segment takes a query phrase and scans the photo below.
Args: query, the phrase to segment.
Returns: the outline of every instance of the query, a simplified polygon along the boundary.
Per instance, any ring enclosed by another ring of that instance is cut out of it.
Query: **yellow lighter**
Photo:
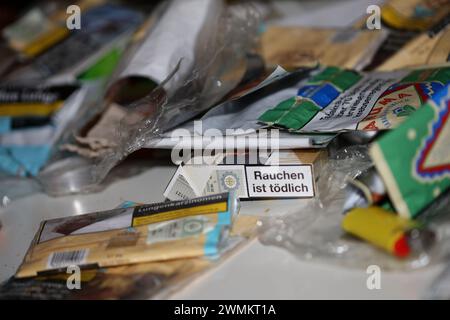
[[[342,228],[347,232],[367,241],[372,244],[387,251],[395,256],[405,258],[415,251],[422,250],[434,241],[434,233],[424,228],[417,222],[403,218],[391,212],[375,206],[365,208],[354,208],[346,214],[342,222]]]

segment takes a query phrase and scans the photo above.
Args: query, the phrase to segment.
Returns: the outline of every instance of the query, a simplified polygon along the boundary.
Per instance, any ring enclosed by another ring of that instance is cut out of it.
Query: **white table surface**
[[[347,269],[337,266],[299,260],[288,252],[280,248],[262,245],[255,239],[224,262],[172,296],[175,299],[345,299],[349,298],[360,299],[414,299],[422,297],[425,291],[442,267],[437,266],[411,272],[382,273],[380,290],[368,290],[366,286],[367,275],[364,269]],[[20,263],[38,227],[41,220],[45,219],[72,215],[113,208],[125,200],[149,203],[163,200],[162,191],[176,168],[169,166],[156,166],[138,175],[115,182],[100,193],[53,198],[41,193],[13,201],[7,207],[0,210],[0,219],[3,223],[3,227],[0,231],[0,282],[13,275]],[[263,201],[242,203],[241,214],[257,215],[266,214],[281,214],[298,208],[308,200],[280,200],[269,202]],[[266,208],[270,208],[270,212],[264,212]]]

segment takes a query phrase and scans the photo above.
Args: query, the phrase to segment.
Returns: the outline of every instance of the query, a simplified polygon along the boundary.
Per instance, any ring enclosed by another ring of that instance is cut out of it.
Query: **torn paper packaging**
[[[173,87],[177,81],[184,79],[193,66],[197,41],[206,20],[211,18],[213,12],[219,10],[218,1],[210,0],[173,0],[165,11],[155,27],[152,29],[126,67],[119,77],[119,80],[132,76],[139,76],[150,79],[157,84],[161,84],[170,74],[175,68],[181,59],[182,60],[179,69],[174,78],[171,79],[167,87]]]
[[[172,148],[176,146],[184,149],[188,148],[195,149],[208,147],[218,149],[222,146],[228,150],[237,144],[236,140],[248,140],[248,147],[254,149],[258,147],[258,129],[263,129],[268,126],[263,125],[257,121],[254,114],[259,114],[271,104],[292,94],[296,90],[291,88],[279,89],[303,80],[310,71],[302,70],[292,73],[288,73],[282,67],[278,67],[266,79],[253,88],[211,109],[197,121],[192,121],[178,128],[164,134],[161,139],[152,140],[147,143],[147,147],[154,148]],[[278,148],[284,149],[322,147],[332,140],[335,134],[315,134],[305,135],[291,134],[284,132],[278,132]],[[231,135],[236,138],[230,139]]]
[[[248,148],[253,149],[258,148],[261,136],[258,130],[267,127],[257,121],[255,114],[258,114],[257,110],[295,93],[295,89],[289,89],[277,91],[280,87],[287,86],[302,80],[310,71],[304,70],[288,74],[282,67],[277,67],[268,77],[255,86],[232,97],[227,101],[213,108],[197,121],[191,121],[173,130],[169,131],[147,141],[145,147],[150,148],[170,149],[175,148],[187,150],[208,148],[218,150],[225,149],[229,150],[239,145],[244,140]],[[117,130],[122,124],[122,119],[127,115],[127,109],[113,102],[105,111],[100,121],[83,137],[76,137],[77,144],[70,144],[62,146],[62,148],[89,158],[97,158],[109,152],[116,146]],[[334,138],[335,134],[331,133],[319,134],[293,134],[276,130],[272,130],[272,139],[277,134],[277,143],[279,149],[307,148],[324,147]]]
[[[223,132],[230,130],[239,130],[249,132],[269,126],[273,126],[299,133],[326,133],[330,134],[345,131],[358,130],[369,131],[395,128],[401,123],[439,89],[450,81],[450,67],[444,66],[429,69],[403,70],[392,72],[381,72],[365,73],[333,67],[327,67],[316,70],[301,70],[283,75],[265,86],[243,96],[238,99],[225,102],[213,108],[202,117],[202,130],[217,129]]]
[[[262,123],[287,129],[296,132],[338,132],[356,130],[370,131],[391,129],[399,125],[413,113],[429,98],[434,96],[435,92],[450,82],[450,67],[447,65],[442,67],[428,68],[413,70],[402,70],[391,72],[381,72],[365,73],[333,67],[325,67],[297,87],[297,93],[286,99],[278,101],[275,106],[260,113],[259,119]],[[255,113],[264,109],[261,105]]]

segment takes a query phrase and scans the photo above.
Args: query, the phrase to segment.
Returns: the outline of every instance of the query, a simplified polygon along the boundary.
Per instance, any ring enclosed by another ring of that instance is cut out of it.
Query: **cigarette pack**
[[[247,200],[286,198],[311,198],[315,196],[315,182],[318,178],[320,167],[327,155],[327,151],[320,149],[303,149],[301,150],[285,150],[274,152],[261,164],[249,164],[249,156],[241,161],[245,164],[235,164],[240,161],[234,154],[233,157],[225,156],[216,157],[214,164],[200,164],[194,157],[188,164],[180,166],[171,179],[164,193],[165,197],[171,200],[188,199],[202,195],[207,195],[225,192],[235,192],[240,199]]]

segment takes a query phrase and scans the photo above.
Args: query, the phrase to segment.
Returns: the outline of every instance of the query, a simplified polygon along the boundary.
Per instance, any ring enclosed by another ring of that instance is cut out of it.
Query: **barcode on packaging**
[[[65,267],[73,265],[80,265],[85,264],[88,253],[88,249],[79,250],[60,252],[54,252],[50,254],[48,261],[48,267],[53,269]]]

